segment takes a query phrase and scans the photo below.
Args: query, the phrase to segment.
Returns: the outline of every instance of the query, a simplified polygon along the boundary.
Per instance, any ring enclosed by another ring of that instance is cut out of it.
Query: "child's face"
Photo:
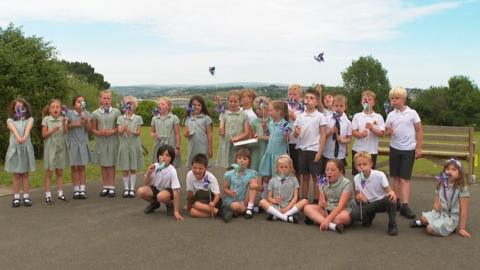
[[[82,102],[86,101],[85,100],[84,97],[80,97],[78,98],[77,98],[75,102],[74,107],[77,110],[81,110],[82,108]]]
[[[194,115],[200,114],[202,109],[202,105],[199,101],[195,100],[193,100],[191,104],[192,104],[192,110],[194,111],[192,111]]]
[[[50,115],[51,115],[55,118],[59,117],[61,112],[61,104],[59,102],[55,101],[56,102],[52,102],[49,107],[49,111]]]
[[[346,109],[346,104],[343,102],[338,101],[334,103],[333,106],[334,111],[341,116],[344,113]]]
[[[277,170],[278,174],[283,175],[288,175],[290,171],[290,167],[289,165],[285,163],[282,163],[277,166]]]
[[[280,111],[276,110],[273,105],[270,105],[269,108],[269,113],[271,117],[275,120],[279,120],[281,118],[281,114]]]
[[[250,159],[248,157],[244,156],[238,156],[236,159],[237,164],[243,169],[247,169],[249,165]]]
[[[169,107],[168,103],[164,100],[159,100],[158,104],[158,108],[159,108],[161,114],[165,114],[168,113],[170,108]]]
[[[205,165],[200,163],[193,163],[192,165],[192,169],[191,169],[196,179],[199,180],[203,179],[203,178],[205,175],[207,169]]]
[[[360,157],[355,160],[355,165],[356,169],[360,172],[367,173],[367,175],[370,171],[372,166],[372,162],[367,158],[365,157]]]
[[[100,98],[100,103],[102,107],[110,107],[111,105],[111,94],[109,93],[103,93]]]
[[[241,102],[243,107],[245,107],[250,108],[252,105],[253,100],[251,96],[248,94],[244,94],[243,93]]]
[[[327,109],[331,109],[333,105],[333,101],[334,97],[331,95],[325,95],[323,98],[323,103],[324,105]]]
[[[459,171],[457,167],[453,165],[447,165],[449,166],[445,169],[445,173],[449,175],[449,181],[453,181],[458,178],[459,174]]]
[[[331,162],[328,162],[326,166],[326,176],[329,183],[331,183],[337,181],[342,174],[338,167],[337,167],[335,163]]]
[[[169,165],[171,161],[171,157],[168,152],[169,151],[165,151],[158,156],[158,160],[160,164],[163,163],[165,164],[165,166]]]
[[[394,97],[390,97],[390,104],[397,109],[401,109],[405,105],[405,101],[402,97],[396,96]]]
[[[228,97],[229,105],[229,110],[234,111],[238,111],[240,108],[240,100],[237,95],[232,95]]]
[[[258,106],[255,109],[255,111],[257,115],[259,118],[263,118],[268,116],[268,110],[265,106],[263,109]]]
[[[304,103],[305,107],[309,110],[316,109],[314,108],[318,105],[318,101],[315,95],[311,94],[306,94],[304,98]]]
[[[296,101],[299,101],[300,99],[300,92],[297,90],[289,90],[287,95],[289,100],[292,99]]]
[[[362,107],[365,102],[368,103],[369,107],[369,108],[373,108],[375,104],[375,100],[372,96],[368,95],[366,95],[362,97],[361,103]]]

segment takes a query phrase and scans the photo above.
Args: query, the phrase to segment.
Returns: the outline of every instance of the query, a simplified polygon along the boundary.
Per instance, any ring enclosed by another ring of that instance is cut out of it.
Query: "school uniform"
[[[157,170],[160,164],[156,163],[156,165],[152,174],[150,177],[150,187],[153,194],[153,198],[156,198],[158,193],[164,190],[168,191],[172,200],[174,199],[173,190],[182,188],[181,187],[175,167],[170,164],[166,167],[161,170]]]
[[[391,177],[399,177],[403,179],[409,179],[411,178],[413,166],[415,158],[416,138],[415,124],[422,122],[417,112],[406,105],[404,111],[396,110],[396,109],[388,114],[386,121],[386,127],[390,127],[394,130],[392,136],[391,134],[389,159],[390,173]]]
[[[257,119],[257,116],[253,109],[254,108],[247,109],[243,109],[242,107],[242,110],[247,116],[250,127],[251,126],[254,120]]]
[[[265,154],[267,148],[268,142],[269,141],[265,140],[258,139],[258,141],[256,145],[250,149],[251,151],[251,159],[250,168],[256,171],[258,171],[262,159],[264,154]],[[262,137],[266,135],[266,133],[262,126],[262,119],[258,118],[256,118],[251,125],[253,132],[259,136],[263,136]],[[264,120],[267,121],[269,120]]]
[[[350,197],[346,205],[344,210],[351,212],[355,205],[354,200],[354,193],[352,185],[349,179],[342,176],[336,182],[332,183],[328,183],[325,185],[321,186],[322,191],[325,195],[327,199],[327,203],[326,208],[327,212],[329,213],[335,209],[338,205],[341,195],[345,192],[351,192]]]
[[[112,135],[107,137],[99,136],[95,136],[95,149],[93,157],[95,163],[96,163],[103,167],[111,167],[116,165],[117,161],[119,141],[117,132]],[[96,121],[97,125],[97,130],[100,131],[103,129],[113,129],[117,128],[117,119],[121,114],[119,110],[110,106],[108,109],[100,108],[96,109],[92,114],[92,119]]]
[[[63,123],[65,118],[62,116],[55,118],[49,115],[42,119],[42,127],[47,127],[50,132],[54,128],[59,127],[59,130],[53,133],[47,138],[44,141],[44,168],[47,170],[64,169],[69,163],[69,158],[68,147],[66,138],[66,134],[64,134],[64,127]]]
[[[226,110],[224,114],[224,135],[220,137],[217,155],[217,166],[222,167],[227,167],[231,164],[235,162],[235,150],[233,145],[230,141],[231,138],[239,135],[244,132],[244,124],[249,121],[247,115],[242,111],[233,112],[228,110]]]
[[[70,166],[86,166],[90,161],[90,152],[88,142],[89,143],[87,126],[83,125],[79,127],[73,127],[69,128],[67,139],[69,152],[70,162]],[[91,114],[87,111],[83,111],[79,113],[75,110],[69,110],[67,114],[68,122],[71,123],[82,121],[81,120],[82,115],[89,122],[91,118]]]
[[[179,118],[175,115],[170,112],[165,116],[162,115],[154,116],[151,121],[151,125],[155,130],[157,138],[154,145],[152,152],[152,161],[153,163],[158,161],[157,153],[160,146],[166,144],[171,146],[175,148],[177,144],[176,140],[175,127],[180,124]],[[180,153],[176,155],[174,160],[172,164],[176,167],[180,167],[182,163],[182,159]]]
[[[18,144],[15,135],[10,131],[9,145],[6,153],[5,162],[5,171],[11,173],[26,173],[31,172],[36,170],[35,163],[34,149],[31,140],[29,136],[23,144]],[[22,138],[25,133],[26,128],[29,124],[33,125],[34,119],[31,117],[27,119],[22,118],[15,120],[12,118],[7,118],[7,124],[12,123],[15,127],[18,133]]]
[[[298,115],[294,123],[294,132],[296,127],[300,127],[301,131],[297,141],[296,147],[298,156],[298,163],[297,165],[299,174],[305,174],[320,175],[321,167],[321,161],[314,161],[316,155],[319,150],[320,130],[321,126],[326,126],[326,119],[319,111],[315,110],[313,112],[309,113],[305,111],[302,114]]]
[[[208,157],[208,148],[207,127],[212,124],[211,118],[207,115],[201,113],[195,116],[193,115],[186,118],[185,122],[185,126],[188,127],[189,132],[189,136],[188,138],[189,142],[188,149],[188,154],[187,167],[191,167],[191,163],[194,156],[200,153],[204,154]]]
[[[272,191],[272,198],[282,198],[280,204],[276,205],[271,205],[279,210],[279,209],[287,207],[292,200],[294,196],[294,191],[299,188],[299,184],[297,178],[291,175],[286,177],[282,179],[279,175],[276,175],[270,179],[268,186],[268,191]]]
[[[326,163],[331,159],[339,159],[346,165],[347,144],[343,144],[339,143],[337,139],[335,134],[331,134],[327,136],[322,157],[322,165],[321,174],[325,174]],[[340,123],[339,133],[341,137],[352,136],[352,129],[351,122],[344,112],[340,118],[339,125]],[[332,113],[332,115],[326,119],[328,133],[337,125]]]
[[[284,132],[281,128],[288,122],[283,118],[277,123],[273,120],[268,121],[269,138],[267,148],[260,164],[259,171],[260,176],[271,176],[275,174],[275,167],[276,161],[279,156],[287,153],[288,145],[285,136]]]
[[[224,174],[224,178],[229,184],[231,190],[237,193],[235,199],[227,195],[225,196],[224,201],[229,208],[231,203],[235,201],[244,202],[244,201],[248,194],[248,187],[251,180],[257,178],[257,172],[251,169],[246,169],[242,174],[238,174],[233,170],[228,171]]]
[[[119,135],[119,145],[117,161],[116,165],[118,169],[126,171],[133,170],[137,171],[144,168],[144,163],[143,150],[141,141],[140,136],[129,134],[125,133]],[[117,126],[126,127],[131,132],[136,132],[139,127],[143,124],[143,120],[141,116],[134,114],[133,113],[130,117],[126,115],[121,115],[117,120]]]
[[[193,197],[190,202],[193,205],[197,201],[208,204],[209,202],[213,201],[215,195],[220,194],[220,190],[218,182],[215,176],[210,172],[206,170],[205,177],[198,181],[192,171],[189,171],[186,176],[186,192],[193,192]],[[221,198],[215,207],[220,209],[221,205]],[[205,178],[206,176],[209,182],[205,182]]]
[[[299,161],[298,162],[299,156],[299,152],[300,152],[297,147],[297,144],[298,140],[294,135],[292,131],[289,135],[288,146],[288,151],[293,163],[293,167],[296,173],[297,172],[299,171],[298,165]],[[292,109],[292,106],[288,105],[288,109],[294,113],[297,117],[301,114],[303,113],[303,112],[300,106],[294,106]],[[296,120],[293,120],[289,119],[289,125],[293,127]]]

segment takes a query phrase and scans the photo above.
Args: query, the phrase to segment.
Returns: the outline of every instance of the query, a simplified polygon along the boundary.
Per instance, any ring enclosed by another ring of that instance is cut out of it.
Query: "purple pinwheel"
[[[122,101],[121,104],[122,111],[127,112],[127,111],[130,112],[133,110],[133,106],[132,102],[126,102],[126,103]]]
[[[448,180],[449,174],[445,173],[446,172],[442,172],[438,175],[434,177],[442,184],[444,188],[448,187]]]
[[[61,115],[65,117],[67,114],[68,110],[67,106],[63,105],[62,104],[61,111]]]
[[[286,175],[282,173],[280,176],[281,185],[282,184],[284,184],[285,180],[286,182],[287,176]]]
[[[314,56],[314,59],[318,62],[324,62],[324,53],[322,52],[317,55],[319,56]]]
[[[215,74],[215,66],[211,66],[213,67],[209,67],[209,72],[213,77]]]
[[[324,176],[326,175],[321,175],[317,176],[317,185],[322,186],[326,186],[328,183],[328,181],[326,177]]]
[[[152,114],[153,116],[157,116],[160,115],[160,109],[159,111],[158,107],[154,107],[153,111],[152,109]]]
[[[340,122],[341,118],[340,120],[340,116],[337,112],[333,112],[332,114],[332,118],[337,122]]]
[[[279,125],[279,126],[285,136],[288,136],[292,130],[290,127],[288,122],[285,122]]]
[[[217,105],[215,109],[217,113],[218,112],[220,114],[225,112],[225,107],[224,105],[220,103],[220,104]]]
[[[207,189],[209,186],[211,182],[208,176],[209,175],[205,175],[204,179],[203,180],[203,188]]]
[[[388,100],[383,104],[383,105],[386,116],[393,108],[390,104]]]
[[[15,118],[18,119],[23,119],[25,117],[26,111],[25,107],[21,106],[20,106],[16,108],[15,113]]]

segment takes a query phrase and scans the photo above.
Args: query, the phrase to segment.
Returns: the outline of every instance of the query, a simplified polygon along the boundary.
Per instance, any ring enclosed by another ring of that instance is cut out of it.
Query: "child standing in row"
[[[345,225],[351,224],[351,212],[354,206],[353,189],[350,180],[344,177],[345,170],[344,163],[337,159],[332,159],[327,161],[326,168],[326,179],[320,181],[321,188],[321,193],[318,204],[310,204],[305,206],[304,213],[311,221],[313,221],[306,224],[313,224],[313,222],[320,224],[320,230],[330,230],[342,233]]]
[[[162,145],[157,152],[157,162],[150,165],[144,177],[144,185],[137,190],[138,196],[150,203],[144,210],[145,215],[153,212],[161,206],[160,203],[164,203],[166,206],[167,216],[173,216],[176,221],[183,221],[183,217],[181,216],[179,207],[180,195],[180,184],[175,167],[171,165],[175,158],[175,152],[174,148],[168,145]]]
[[[175,148],[176,157],[173,165],[177,168],[181,166],[180,145],[181,145],[180,136],[180,122],[178,117],[171,112],[172,108],[172,104],[169,98],[161,97],[158,101],[158,108],[159,114],[152,117],[151,124],[151,135],[155,142],[152,153],[152,163],[156,162],[157,159],[156,154],[158,150],[161,145],[167,144]]]
[[[42,136],[44,140],[44,166],[46,171],[45,174],[45,188],[46,204],[52,204],[53,202],[50,187],[52,172],[54,171],[56,176],[57,184],[58,200],[67,201],[63,191],[63,170],[68,164],[69,158],[68,147],[66,137],[68,130],[67,118],[62,115],[62,104],[60,100],[54,99],[53,98],[45,108],[42,114]]]
[[[252,159],[250,168],[256,171],[258,171],[260,164],[262,158],[266,150],[268,143],[268,132],[266,132],[262,126],[266,124],[269,119],[269,114],[268,112],[270,104],[270,100],[265,96],[261,96],[256,98],[254,102],[254,106],[257,116],[251,125],[252,138],[257,138],[258,142],[256,146],[252,147],[251,151],[252,155]]]
[[[90,152],[88,144],[88,132],[91,128],[90,124],[91,114],[86,109],[86,102],[84,96],[75,96],[72,101],[73,110],[69,110],[67,114],[68,122],[68,145],[71,170],[73,186],[74,190],[73,199],[87,199],[86,188],[86,166],[90,161]]]
[[[287,155],[280,155],[276,162],[276,174],[270,181],[268,185],[268,194],[267,199],[262,199],[260,202],[260,206],[268,212],[267,220],[279,219],[287,222],[298,223],[298,214],[308,203],[307,199],[298,200],[299,190],[299,184],[293,173],[293,166],[291,158]]]
[[[217,157],[217,166],[225,168],[235,161],[235,152],[233,144],[234,143],[248,138],[250,134],[249,122],[246,114],[240,110],[240,104],[242,96],[240,91],[233,90],[229,92],[228,99],[228,108],[223,115],[223,128],[219,129],[220,142],[219,143]]]
[[[246,88],[241,90],[241,99],[242,111],[247,115],[250,128],[253,122],[257,117],[252,106],[253,106],[253,103],[256,98],[256,94],[255,93],[252,89]]]
[[[117,161],[117,167],[123,170],[123,181],[124,185],[123,198],[135,198],[136,171],[143,169],[144,165],[143,151],[140,137],[143,121],[142,117],[134,113],[137,106],[137,102],[135,98],[131,96],[127,96],[123,98],[122,104],[124,115],[119,116],[117,120],[119,139],[119,147]]]
[[[9,146],[6,153],[5,162],[5,171],[13,174],[13,191],[14,197],[12,203],[12,207],[18,207],[21,205],[20,196],[20,185],[23,185],[23,204],[27,207],[32,205],[29,192],[29,172],[35,171],[35,159],[33,146],[31,142],[30,135],[34,120],[32,114],[30,105],[24,98],[19,98],[11,102],[10,108],[11,114],[7,121],[7,125],[10,132]]]
[[[378,149],[378,139],[384,135],[385,131],[385,124],[382,116],[373,110],[376,100],[375,101],[376,96],[374,92],[367,90],[362,93],[361,100],[363,111],[355,114],[352,121],[352,134],[355,138],[352,148],[352,164],[354,164],[354,157],[357,152],[364,151],[370,153],[372,160],[372,168],[375,169],[376,165]],[[354,176],[358,173],[356,166],[352,166],[352,175]]]
[[[352,211],[352,219],[361,221],[363,226],[367,227],[371,225],[376,213],[387,212],[388,216],[388,234],[393,236],[398,234],[398,230],[395,217],[396,211],[395,207],[396,199],[395,193],[389,185],[387,178],[383,172],[372,169],[373,164],[371,156],[368,152],[362,151],[356,154],[354,158],[354,165],[360,173],[354,176],[354,186],[356,195],[356,199],[359,203],[359,207]]]
[[[194,96],[190,99],[188,107],[190,112],[187,111],[185,117],[185,125],[184,136],[189,140],[188,149],[188,157],[187,166],[190,166],[194,155],[201,153],[207,155],[210,159],[213,155],[212,148],[212,121],[203,98],[200,96]]]
[[[468,206],[469,191],[465,183],[465,173],[462,164],[457,159],[448,159],[444,166],[443,173],[438,178],[439,182],[435,191],[435,198],[433,206],[433,210],[422,213],[422,217],[418,220],[413,220],[410,225],[412,227],[426,227],[427,233],[431,235],[448,236],[457,229],[459,234],[465,238],[471,238],[470,234],[466,229],[467,224]]]
[[[213,217],[218,215],[222,204],[221,195],[218,182],[215,176],[211,172],[207,171],[208,165],[208,158],[203,154],[198,154],[193,157],[191,167],[192,169],[187,173],[186,178],[187,203],[186,208],[190,213],[192,217]]]
[[[95,136],[95,143],[96,147],[95,152],[95,160],[101,167],[101,173],[103,188],[100,194],[103,197],[107,196],[111,197],[115,197],[115,166],[117,162],[118,150],[118,144],[119,144],[117,132],[117,119],[121,114],[119,110],[111,106],[112,98],[112,94],[110,90],[102,90],[100,93],[100,107],[92,113],[92,132]]]
[[[298,139],[296,146],[298,153],[298,173],[303,176],[302,187],[302,198],[308,200],[308,193],[310,178],[310,176],[314,184],[314,204],[318,203],[319,193],[318,186],[315,185],[317,177],[321,174],[321,170],[322,166],[319,158],[324,148],[326,137],[326,121],[324,116],[317,109],[317,105],[319,101],[319,93],[314,90],[308,90],[305,95],[304,101],[305,111],[299,115],[298,115],[294,124],[294,137]]]
[[[421,157],[422,153],[423,137],[423,130],[420,118],[417,112],[406,105],[407,91],[402,87],[395,87],[389,93],[390,103],[396,109],[389,113],[386,120],[386,135],[391,135],[389,157],[390,176],[394,178],[394,183],[395,192],[399,198],[396,203],[401,215],[409,219],[415,218],[415,215],[409,207],[410,185],[410,180],[415,159]]]
[[[303,92],[302,87],[298,84],[293,84],[288,87],[287,95],[288,97],[287,104],[288,102],[288,113],[289,125],[293,127],[296,120],[297,116],[304,112],[304,105],[302,102]],[[293,166],[298,181],[302,180],[301,179],[301,174],[298,168],[298,158],[297,141],[297,137],[294,136],[294,132],[290,132],[288,140],[288,152],[291,158],[292,158]]]

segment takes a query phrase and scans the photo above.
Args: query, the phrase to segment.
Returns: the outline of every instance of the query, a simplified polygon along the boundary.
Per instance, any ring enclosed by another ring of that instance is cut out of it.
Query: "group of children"
[[[115,197],[115,169],[123,170],[124,198],[131,198],[137,195],[150,203],[144,210],[148,215],[165,203],[168,215],[174,216],[176,220],[182,220],[179,195],[181,186],[175,168],[181,165],[180,146],[181,135],[188,139],[188,154],[187,165],[191,168],[186,177],[187,200],[185,208],[193,217],[210,217],[221,216],[226,223],[242,213],[248,220],[260,209],[254,206],[260,193],[259,207],[266,211],[268,220],[281,220],[297,224],[300,212],[304,211],[306,224],[318,224],[321,230],[333,230],[341,233],[346,226],[358,220],[364,226],[369,226],[378,212],[388,212],[388,235],[397,235],[396,212],[412,220],[416,216],[409,207],[410,181],[414,160],[422,155],[423,132],[420,119],[416,111],[406,106],[406,90],[398,86],[389,92],[390,103],[394,110],[389,113],[385,122],[380,114],[374,112],[375,93],[368,90],[362,93],[361,102],[363,111],[355,114],[351,123],[346,114],[348,100],[342,95],[322,95],[321,87],[303,92],[300,85],[291,85],[288,90],[288,101],[270,100],[265,96],[257,97],[251,89],[229,91],[227,108],[218,99],[217,110],[220,115],[219,134],[220,138],[216,165],[226,168],[222,189],[213,174],[208,171],[208,162],[212,155],[212,120],[202,96],[194,96],[190,99],[183,122],[184,127],[182,132],[179,118],[171,113],[172,103],[166,98],[160,98],[151,123],[151,135],[155,142],[152,161],[144,177],[144,185],[136,189],[136,173],[144,168],[140,129],[143,119],[134,113],[138,102],[132,97],[124,97],[121,105],[123,113],[111,106],[112,93],[108,89],[100,92],[100,107],[91,114],[87,111],[84,97],[78,96],[73,99],[71,110],[66,110],[59,100],[52,100],[45,110],[42,125],[42,135],[44,139],[45,189],[46,203],[53,203],[50,187],[51,173],[56,171],[58,200],[67,200],[63,192],[62,172],[66,165],[71,165],[75,199],[85,199],[85,165],[92,161],[101,166],[103,188],[100,195]],[[448,160],[444,169],[446,179],[438,188],[433,210],[412,221],[411,227],[426,226],[429,234],[446,235],[456,230],[464,237],[471,237],[466,230],[468,195],[461,163],[456,160]],[[36,169],[29,135],[33,124],[30,107],[24,99],[17,99],[11,105],[12,114],[7,121],[11,134],[5,165],[5,170],[14,174],[14,207],[20,206],[20,183],[24,186],[23,204],[27,207],[32,205],[28,192],[28,172]],[[390,174],[395,181],[392,189],[384,172],[375,170],[379,137],[390,135]],[[352,149],[352,168],[353,182],[344,176],[347,163],[347,147],[353,136],[355,140]],[[88,145],[88,131],[95,135],[96,148],[91,152]],[[245,148],[237,147],[233,144],[253,138],[257,140]],[[313,184],[313,201],[308,200],[310,180]]]

